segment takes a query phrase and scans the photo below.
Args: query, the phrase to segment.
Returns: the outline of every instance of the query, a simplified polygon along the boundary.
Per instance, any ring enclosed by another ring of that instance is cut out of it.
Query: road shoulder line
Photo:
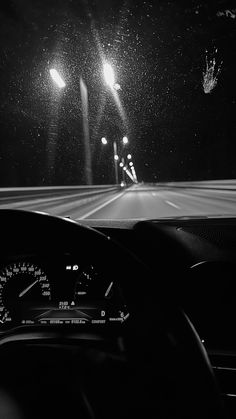
[[[171,206],[177,209],[180,209],[180,207],[172,202],[167,200],[165,200],[166,203]]]
[[[102,204],[90,211],[84,214],[83,216],[76,218],[76,222],[77,221],[88,218],[91,215],[108,205],[112,202],[119,198],[125,194],[125,192],[121,192],[121,193],[114,197]]]

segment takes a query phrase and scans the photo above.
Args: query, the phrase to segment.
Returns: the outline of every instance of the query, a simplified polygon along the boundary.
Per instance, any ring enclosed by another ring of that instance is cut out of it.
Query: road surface
[[[50,213],[55,215],[68,216],[75,220],[86,219],[153,219],[165,217],[192,216],[201,215],[220,215],[224,214],[236,216],[236,186],[225,185],[221,186],[213,185],[208,184],[206,187],[194,187],[182,184],[179,186],[175,186],[167,184],[157,185],[151,185],[139,184],[118,192],[113,192],[97,197],[94,196],[81,198],[81,193],[63,191],[59,193],[55,192],[47,196],[22,193],[20,197],[9,196],[5,193],[3,197],[0,193],[0,208],[16,208],[41,211]]]

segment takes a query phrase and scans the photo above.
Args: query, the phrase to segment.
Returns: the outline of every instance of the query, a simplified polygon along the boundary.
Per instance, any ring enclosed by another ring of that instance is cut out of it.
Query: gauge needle
[[[38,281],[37,279],[36,281],[35,281],[22,291],[19,295],[19,297],[21,297],[27,293]]]
[[[113,280],[108,287],[105,293],[105,297],[107,297],[113,285]]]

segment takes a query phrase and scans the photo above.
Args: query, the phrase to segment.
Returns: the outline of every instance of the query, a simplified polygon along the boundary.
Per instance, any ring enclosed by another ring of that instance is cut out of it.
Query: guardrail
[[[37,187],[21,188],[23,187],[15,188],[0,188],[0,206],[11,207],[26,208],[30,205],[55,205],[60,204],[63,202],[69,203],[76,200],[78,206],[88,205],[90,203],[98,201],[103,198],[109,197],[123,189],[120,185],[96,185],[90,186],[85,185],[81,186]]]
[[[227,190],[231,190],[235,191],[236,189],[236,180],[234,179],[229,179],[225,180],[218,180],[196,181],[191,181],[181,182],[183,181],[175,182],[165,182],[155,183],[155,186],[158,187],[183,188],[204,189],[210,189]]]
[[[50,194],[56,195],[67,194],[76,193],[80,194],[89,193],[102,193],[121,190],[123,188],[119,185],[94,185],[90,186],[86,185],[79,186],[75,186],[57,186],[35,187],[15,187],[17,188],[8,187],[4,188],[4,187],[0,188],[0,197],[15,197],[24,195],[30,195],[28,196],[37,195],[52,195]]]

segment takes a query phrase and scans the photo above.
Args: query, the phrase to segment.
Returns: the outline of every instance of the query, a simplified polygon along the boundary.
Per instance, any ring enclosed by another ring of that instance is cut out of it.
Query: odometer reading
[[[49,282],[47,276],[41,268],[30,262],[19,262],[8,265],[0,271],[0,323],[4,323],[22,319],[24,314],[28,307],[32,305],[33,302],[45,302],[51,300],[51,291]]]

